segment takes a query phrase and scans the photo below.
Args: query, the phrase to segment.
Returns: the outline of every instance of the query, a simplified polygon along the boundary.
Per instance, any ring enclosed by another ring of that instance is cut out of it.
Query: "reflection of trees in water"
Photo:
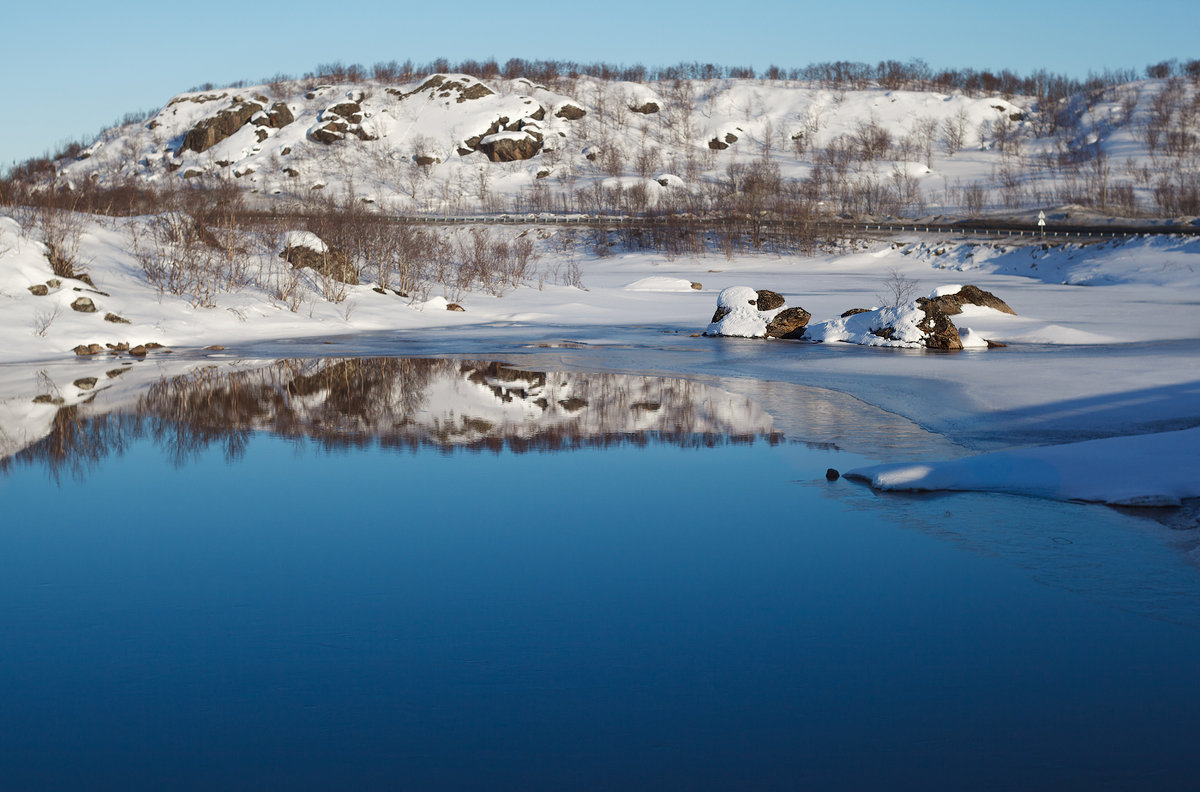
[[[134,412],[82,417],[74,406],[60,409],[49,435],[2,464],[5,468],[15,460],[45,462],[56,475],[66,468],[79,475],[106,455],[123,450],[133,439],[148,434],[177,466],[213,446],[220,445],[228,459],[240,458],[256,430],[317,443],[328,450],[377,444],[382,448],[415,450],[426,448],[527,452],[664,443],[692,447],[781,439],[771,428],[771,420],[754,401],[689,380],[622,375],[527,371],[499,363],[437,359],[368,358],[336,360],[282,360],[259,369],[229,372],[210,366],[154,383],[139,398]]]
[[[144,435],[142,421],[138,416],[125,413],[114,413],[86,416],[81,414],[79,404],[59,408],[54,415],[49,433],[39,441],[6,458],[0,458],[0,473],[6,473],[16,465],[44,465],[54,480],[58,481],[66,473],[80,480],[101,461],[111,455],[121,455],[136,440]]]

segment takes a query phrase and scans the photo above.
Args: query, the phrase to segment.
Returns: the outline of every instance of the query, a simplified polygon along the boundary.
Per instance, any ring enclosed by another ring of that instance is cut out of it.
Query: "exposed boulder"
[[[765,335],[770,338],[797,339],[804,336],[805,328],[811,318],[811,314],[803,308],[796,307],[785,308],[770,319],[766,326]]]
[[[926,348],[946,351],[961,350],[963,346],[958,330],[946,313],[930,301],[926,301],[923,305],[918,304],[924,312],[925,318],[919,322],[917,326],[925,335],[924,343]]]
[[[936,305],[939,310],[948,315],[953,315],[961,313],[963,305],[968,304],[986,307],[1011,315],[1016,315],[1015,311],[1002,300],[991,293],[969,284],[957,288],[955,292],[952,287],[943,287],[937,290],[927,301]]]
[[[321,274],[350,285],[355,285],[359,283],[356,271],[348,256],[343,252],[325,244],[313,235],[292,234],[279,255],[294,267],[301,268],[310,268]]]
[[[582,108],[570,103],[564,103],[553,113],[557,117],[569,121],[573,121],[581,119],[586,115],[586,111]]]
[[[713,150],[723,150],[729,148],[728,144],[723,142],[715,137],[708,142],[708,147]]]
[[[274,103],[266,113],[269,127],[279,129],[291,123],[295,120],[291,111],[286,102],[280,101]]]
[[[506,162],[526,160],[534,156],[542,149],[543,140],[540,134],[529,131],[521,132],[504,132],[488,136],[480,140],[478,144],[478,150],[486,155],[491,162]]]
[[[73,302],[72,302],[70,307],[77,312],[88,313],[93,313],[97,310],[93,301],[87,297],[80,297]]]
[[[34,296],[46,296],[49,292],[48,286],[44,284],[36,284],[28,287],[28,289]]]
[[[758,299],[756,304],[759,311],[767,311],[782,307],[786,302],[782,295],[769,290],[757,290]]]
[[[345,135],[349,128],[349,124],[345,121],[339,118],[318,125],[309,131],[309,136],[314,140],[326,144],[330,144],[339,141],[344,140]]]
[[[111,323],[124,324],[131,324],[130,320],[111,312],[105,314],[104,320]]]
[[[653,114],[659,112],[660,108],[656,102],[648,101],[640,105],[629,106],[630,111],[642,114]]]
[[[263,105],[253,101],[240,100],[235,98],[233,106],[219,112],[216,116],[205,119],[189,130],[177,154],[185,150],[189,150],[201,153],[234,134],[256,114],[264,109]]]
[[[330,116],[336,116],[351,123],[360,123],[363,117],[361,107],[358,102],[350,101],[346,101],[331,106],[325,109],[321,114],[321,118],[324,119]]]

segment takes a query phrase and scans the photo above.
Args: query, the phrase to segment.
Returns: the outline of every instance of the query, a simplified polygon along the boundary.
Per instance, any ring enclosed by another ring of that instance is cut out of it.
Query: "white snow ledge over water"
[[[846,472],[847,477],[864,480],[879,490],[916,491],[946,490],[999,492],[1061,500],[1076,500],[1130,506],[1177,506],[1185,498],[1200,497],[1200,427],[1180,431],[1111,438],[1059,445],[989,453],[963,459],[939,462],[890,464],[860,468]]]

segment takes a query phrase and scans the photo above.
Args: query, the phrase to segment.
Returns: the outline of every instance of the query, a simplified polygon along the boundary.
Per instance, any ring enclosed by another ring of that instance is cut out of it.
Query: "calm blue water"
[[[0,475],[0,787],[16,789],[117,788],[688,789],[1148,789],[1192,786],[1195,727],[1200,726],[1198,575],[1178,551],[1144,522],[1102,508],[993,496],[881,497],[853,483],[824,481],[824,470],[859,465],[871,459],[815,443],[629,436],[554,451],[425,443],[387,448],[367,434],[347,448],[274,429],[186,445],[144,417],[125,426],[123,448],[72,470],[25,458]]]

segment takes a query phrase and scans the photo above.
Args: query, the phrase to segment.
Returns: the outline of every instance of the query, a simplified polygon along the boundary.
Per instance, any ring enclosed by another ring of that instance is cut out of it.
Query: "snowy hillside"
[[[1177,78],[1123,84],[1050,103],[1027,97],[863,88],[829,88],[800,81],[735,79],[628,82],[579,77],[541,86],[525,79],[480,80],[463,74],[436,74],[406,84],[285,82],[178,95],[145,122],[108,130],[74,157],[55,162],[58,185],[111,187],[132,182],[160,187],[222,180],[263,197],[265,207],[323,197],[358,199],[388,211],[415,212],[542,210],[571,211],[640,211],[662,205],[691,210],[714,209],[759,190],[812,203],[822,210],[872,215],[972,214],[1079,203],[1120,214],[1197,215],[1200,92],[1192,80]]]

